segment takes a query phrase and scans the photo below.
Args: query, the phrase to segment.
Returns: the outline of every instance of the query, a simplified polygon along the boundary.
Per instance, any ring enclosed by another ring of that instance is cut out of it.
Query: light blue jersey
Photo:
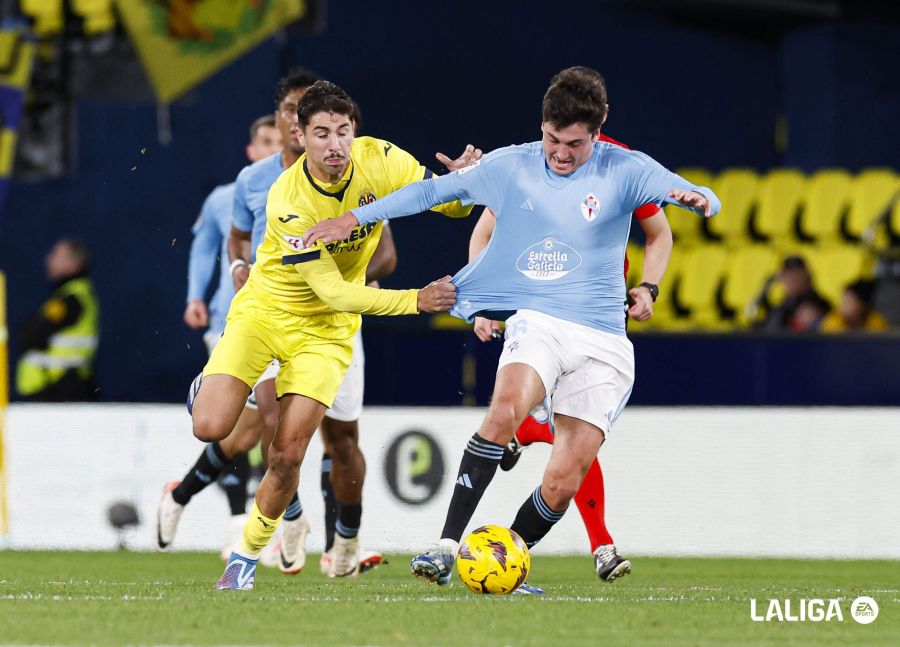
[[[258,161],[242,169],[235,182],[233,213],[233,226],[243,232],[251,232],[251,262],[255,261],[256,249],[264,238],[266,221],[266,204],[268,191],[283,170],[280,152]]]
[[[229,258],[227,250],[227,241],[231,225],[235,183],[216,187],[204,201],[200,215],[192,229],[193,237],[189,258],[187,301],[203,300],[211,282],[216,261],[219,260],[219,285],[209,303],[209,330],[220,333],[224,330],[226,316],[235,292],[229,271]]]
[[[642,153],[604,142],[595,142],[590,159],[568,176],[558,176],[547,167],[540,141],[496,150],[472,166],[444,176],[415,183],[353,212],[361,224],[422,212],[438,204],[457,199],[489,206],[496,215],[496,229],[486,249],[452,278],[459,294],[451,314],[471,322],[476,314],[501,319],[520,309],[529,309],[615,334],[625,335],[625,284],[622,270],[633,210],[646,203],[674,203],[667,194],[673,189],[699,191],[711,201],[713,214],[717,213],[721,204],[711,189],[694,186]]]

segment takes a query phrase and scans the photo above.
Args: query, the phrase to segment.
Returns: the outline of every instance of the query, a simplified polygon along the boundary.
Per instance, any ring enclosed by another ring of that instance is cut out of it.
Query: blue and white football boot
[[[512,595],[542,595],[545,593],[544,590],[539,587],[531,585],[524,581],[517,589],[513,591]]]
[[[435,583],[441,586],[447,585],[450,581],[456,553],[455,542],[448,540],[443,541],[422,554],[415,556],[411,561],[411,571],[414,576],[422,578],[431,583]]]
[[[216,590],[253,590],[254,586],[256,566],[258,560],[244,557],[233,551],[227,564],[224,572],[216,584]]]

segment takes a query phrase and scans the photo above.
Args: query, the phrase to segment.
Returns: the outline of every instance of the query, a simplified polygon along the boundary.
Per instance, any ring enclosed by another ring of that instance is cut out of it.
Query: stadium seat
[[[698,243],[704,239],[702,220],[694,214],[681,208],[669,205],[664,209],[672,231],[676,245],[688,246]],[[677,169],[676,173],[697,185],[711,187],[713,180],[712,174],[706,169],[690,167]]]
[[[758,201],[754,216],[751,220],[751,233],[755,239],[767,242],[778,247],[796,245],[795,227],[802,205],[807,182],[805,175],[794,169],[774,169],[760,179],[758,187]]]
[[[740,326],[746,326],[752,324],[762,312],[753,309],[767,292],[767,289],[778,270],[778,255],[773,247],[766,245],[750,245],[730,253],[727,264],[726,275],[721,301],[724,307],[734,312],[733,320]]]
[[[62,31],[64,23],[64,0],[21,0],[20,5],[22,13],[33,21],[33,29],[36,36],[40,39],[48,38],[56,35]]]
[[[646,322],[628,321],[629,332],[686,330],[690,328],[690,321],[686,318],[679,319],[676,314],[674,304],[674,292],[678,279],[680,263],[684,253],[676,247],[669,261],[664,278],[660,285],[660,295],[654,306],[654,313],[652,318]],[[640,282],[640,272],[629,271],[628,286],[632,287]],[[629,248],[629,255],[633,268],[637,266]],[[643,261],[643,248],[640,248],[641,264]]]
[[[110,31],[115,28],[115,18],[112,6],[112,0],[72,0],[71,6],[74,13],[82,18],[84,22],[83,27],[84,33],[89,36],[94,36],[103,32]]]
[[[717,296],[724,277],[728,257],[728,253],[724,246],[715,244],[696,245],[682,253],[677,274],[677,308],[683,308],[689,312],[688,318],[693,327],[712,329],[729,326],[720,319]]]
[[[803,206],[798,225],[801,241],[822,244],[836,244],[841,241],[840,225],[843,215],[849,208],[850,198],[851,178],[848,172],[838,169],[824,169],[815,173],[808,179]]]
[[[710,238],[721,241],[731,247],[743,244],[750,239],[749,222],[756,207],[759,178],[756,172],[750,169],[735,168],[725,170],[716,177],[712,187],[716,192],[722,203],[722,210],[717,216],[706,220],[706,230]]]
[[[848,284],[860,278],[871,278],[875,259],[863,248],[857,245],[841,245],[820,249],[811,250],[804,255],[813,277],[813,283],[816,288],[834,307],[840,302],[843,290]]]
[[[895,172],[889,169],[869,169],[862,172],[852,180],[850,194],[850,208],[842,223],[842,233],[850,242],[862,241],[880,248],[884,248],[886,241],[886,229],[884,225],[893,201],[897,199],[900,188],[900,180]]]

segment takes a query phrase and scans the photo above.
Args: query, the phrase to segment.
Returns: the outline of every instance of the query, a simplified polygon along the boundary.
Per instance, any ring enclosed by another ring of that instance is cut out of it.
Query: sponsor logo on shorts
[[[542,241],[534,244],[527,248],[518,258],[516,264],[516,269],[529,279],[544,281],[548,281],[560,279],[579,267],[582,263],[582,257],[579,252],[570,246],[551,237],[548,237]]]

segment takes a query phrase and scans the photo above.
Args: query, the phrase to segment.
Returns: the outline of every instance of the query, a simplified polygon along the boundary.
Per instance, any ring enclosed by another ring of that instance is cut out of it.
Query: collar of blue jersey
[[[351,165],[350,174],[346,181],[346,184],[338,191],[333,193],[325,190],[319,184],[313,177],[309,171],[306,158],[304,158],[302,166],[305,176],[316,191],[325,196],[333,198],[339,202],[343,201],[344,195],[347,188],[352,180],[355,171],[355,167],[351,158],[350,163]]]

